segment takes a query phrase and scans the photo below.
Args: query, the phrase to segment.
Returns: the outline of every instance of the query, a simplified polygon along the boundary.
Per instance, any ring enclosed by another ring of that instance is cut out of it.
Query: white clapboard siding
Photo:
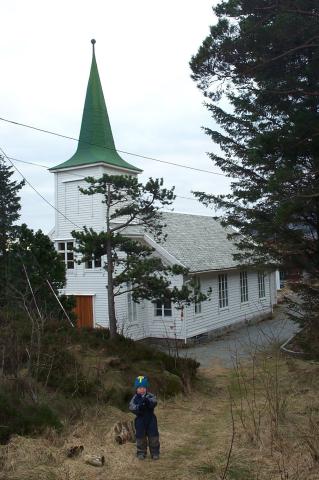
[[[233,271],[220,273],[227,273],[228,285],[228,307],[221,309],[219,307],[218,278],[218,274],[203,275],[200,277],[202,290],[205,294],[211,287],[212,292],[209,299],[201,303],[201,313],[196,313],[193,305],[186,308],[187,336],[189,338],[208,332],[247,320],[252,320],[272,312],[272,306],[274,302],[273,290],[274,288],[273,274],[265,274],[265,298],[259,300],[258,293],[258,276],[256,271],[248,272],[248,302],[241,304],[240,287],[240,271]]]
[[[118,305],[116,309],[119,332],[125,336],[137,340],[149,337],[149,334],[147,322],[145,322],[145,316],[144,314],[146,302],[142,301],[139,303],[134,303],[127,295],[123,295],[122,298],[123,301],[121,310],[119,310]],[[131,302],[131,307],[129,307],[129,302]]]
[[[106,272],[102,269],[98,269],[86,270],[84,264],[76,265],[75,266],[74,270],[67,270],[67,282],[64,291],[66,295],[93,295],[93,314],[94,326],[108,326],[107,299],[107,292],[106,287],[107,281]]]
[[[112,175],[118,175],[121,173],[117,170],[102,166],[92,166],[85,168],[79,168],[69,171],[59,171],[55,173],[56,181],[56,207],[58,211],[56,214],[56,220],[55,237],[60,239],[65,238],[70,238],[70,234],[73,229],[79,229],[74,225],[78,225],[81,229],[84,225],[94,229],[99,232],[105,228],[105,219],[106,207],[104,202],[102,204],[103,196],[99,194],[91,195],[85,195],[79,191],[79,187],[86,188],[90,185],[81,178],[89,176],[96,178],[100,178],[105,173]]]
[[[86,269],[84,263],[79,265],[75,265],[75,269],[67,271],[67,285],[63,292],[67,295],[93,295],[93,311],[94,327],[109,327],[108,314],[107,283],[107,276],[106,272],[103,268],[93,269]],[[118,322],[118,328],[119,332],[124,331],[128,320],[127,315],[128,310],[127,305],[127,295],[122,295],[116,298],[115,307],[116,305],[116,315]],[[127,331],[128,336],[134,337],[138,336],[138,329],[134,329],[132,333]]]
[[[80,192],[79,188],[86,188],[90,185],[82,179],[88,176],[99,178],[105,173],[112,175],[118,175],[122,173],[118,170],[102,166],[90,166],[55,173],[56,203],[57,212],[54,232],[52,236],[57,248],[58,241],[72,240],[71,232],[85,226],[90,227],[98,232],[105,230],[106,224],[105,220],[106,208],[102,195],[98,194],[92,195],[86,195]],[[93,295],[93,312],[94,326],[109,327],[108,321],[107,278],[106,273],[103,268],[97,269],[86,269],[84,264],[75,264],[75,268],[67,271],[67,282],[65,290],[66,295]],[[137,319],[129,318],[127,294],[116,297],[115,304],[119,331],[130,337],[137,339],[148,336],[142,320],[144,312],[141,305],[136,305]]]
[[[89,185],[80,177],[91,176],[98,178],[104,173],[101,167],[91,167],[89,168],[80,168],[75,170],[59,172],[55,173],[56,177],[56,183],[57,193],[56,200],[57,210],[62,213],[57,213],[56,218],[56,230],[55,234],[56,238],[70,238],[71,230],[78,229],[75,225],[82,227],[85,225],[101,231],[103,224],[103,220],[105,217],[105,206],[101,201],[101,195],[95,195],[91,196],[82,194],[79,190],[79,187],[85,187]]]
[[[93,299],[93,313],[94,327],[109,327],[108,314],[107,281],[107,274],[104,268],[89,269],[85,268],[85,263],[79,265],[75,264],[73,269],[67,270],[67,282],[64,291],[65,295],[92,295]],[[136,304],[136,315],[135,319],[129,315],[128,298],[126,293],[115,298],[115,302],[116,316],[118,324],[118,331],[126,336],[136,339],[142,338],[149,336],[147,329],[143,326],[144,318],[144,304]],[[103,264],[103,256],[102,258],[102,266]]]
[[[176,308],[172,305],[172,317],[165,316],[161,317],[155,315],[155,307],[154,303],[147,301],[145,308],[145,322],[149,321],[148,322],[149,330],[149,336],[155,338],[174,338],[183,339],[185,335],[185,323],[182,317],[182,311]],[[176,276],[173,276],[171,280],[172,286],[181,287],[183,282],[183,277],[180,275]]]

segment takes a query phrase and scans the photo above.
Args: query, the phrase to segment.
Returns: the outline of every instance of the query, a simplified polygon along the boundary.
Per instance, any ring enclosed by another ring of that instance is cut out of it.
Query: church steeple
[[[75,153],[69,160],[50,169],[51,170],[70,168],[85,165],[89,165],[99,163],[104,163],[113,166],[135,171],[140,172],[142,171],[130,164],[120,157],[115,148],[113,136],[105,102],[102,87],[99,76],[95,55],[95,45],[96,41],[93,38],[91,41],[93,49],[92,54],[92,60],[90,73],[83,112],[79,141],[77,149]]]

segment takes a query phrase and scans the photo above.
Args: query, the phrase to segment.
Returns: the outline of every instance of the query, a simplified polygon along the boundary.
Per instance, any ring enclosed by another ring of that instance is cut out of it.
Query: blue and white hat
[[[134,387],[136,388],[141,387],[148,388],[149,386],[149,381],[147,377],[145,376],[139,376],[135,378]]]

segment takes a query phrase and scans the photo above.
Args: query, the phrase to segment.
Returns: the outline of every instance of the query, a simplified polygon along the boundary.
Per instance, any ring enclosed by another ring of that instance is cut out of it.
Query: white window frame
[[[134,301],[132,297],[132,293],[130,290],[127,294],[127,300],[128,314],[128,318],[129,322],[134,323],[138,322],[137,321],[137,302]]]
[[[241,271],[240,274],[240,291],[241,303],[248,303],[248,276],[247,271]]]
[[[200,314],[202,311],[202,302],[198,301],[200,302],[195,301],[194,304],[194,313],[196,314]],[[199,292],[201,291],[201,284],[200,279],[199,277],[195,277],[194,280],[196,284],[196,286]]]
[[[283,288],[284,288],[286,281],[286,272],[282,270],[279,270],[279,277],[280,289]]]
[[[74,241],[68,240],[64,240],[60,241],[57,241],[57,249],[58,253],[63,259],[66,266],[67,270],[74,270],[75,268],[74,248]],[[64,245],[64,248],[61,248],[61,245]]]
[[[263,299],[266,298],[265,278],[265,273],[263,272],[258,272],[258,291],[259,299]]]
[[[97,257],[96,259],[94,255],[93,255],[91,260],[87,260],[85,263],[85,268],[86,270],[101,269],[102,267],[102,257]]]
[[[163,303],[161,300],[155,300],[154,303],[154,313],[155,317],[168,318],[172,318],[173,314],[172,303],[170,299],[169,300],[165,300]],[[165,306],[166,301],[168,305],[168,301],[169,303],[169,307]],[[170,312],[169,314],[166,312]]]
[[[228,308],[229,304],[228,299],[228,281],[227,274],[220,274],[218,275],[218,279],[219,305],[219,309],[224,309]]]

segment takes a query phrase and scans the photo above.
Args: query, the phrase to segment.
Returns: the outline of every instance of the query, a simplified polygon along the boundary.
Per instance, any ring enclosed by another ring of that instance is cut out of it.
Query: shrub
[[[46,357],[42,356],[42,364],[38,376],[38,380],[47,386],[58,390],[66,394],[70,394],[74,396],[85,396],[95,394],[99,384],[98,380],[90,381],[83,375],[81,366],[72,353],[57,346],[47,353]]]
[[[54,428],[60,430],[62,426],[58,418],[52,410],[46,404],[24,404],[19,398],[8,393],[2,392],[0,395],[0,443],[2,444],[8,442],[12,434],[26,435],[31,434],[37,434],[42,432],[48,427]]]

